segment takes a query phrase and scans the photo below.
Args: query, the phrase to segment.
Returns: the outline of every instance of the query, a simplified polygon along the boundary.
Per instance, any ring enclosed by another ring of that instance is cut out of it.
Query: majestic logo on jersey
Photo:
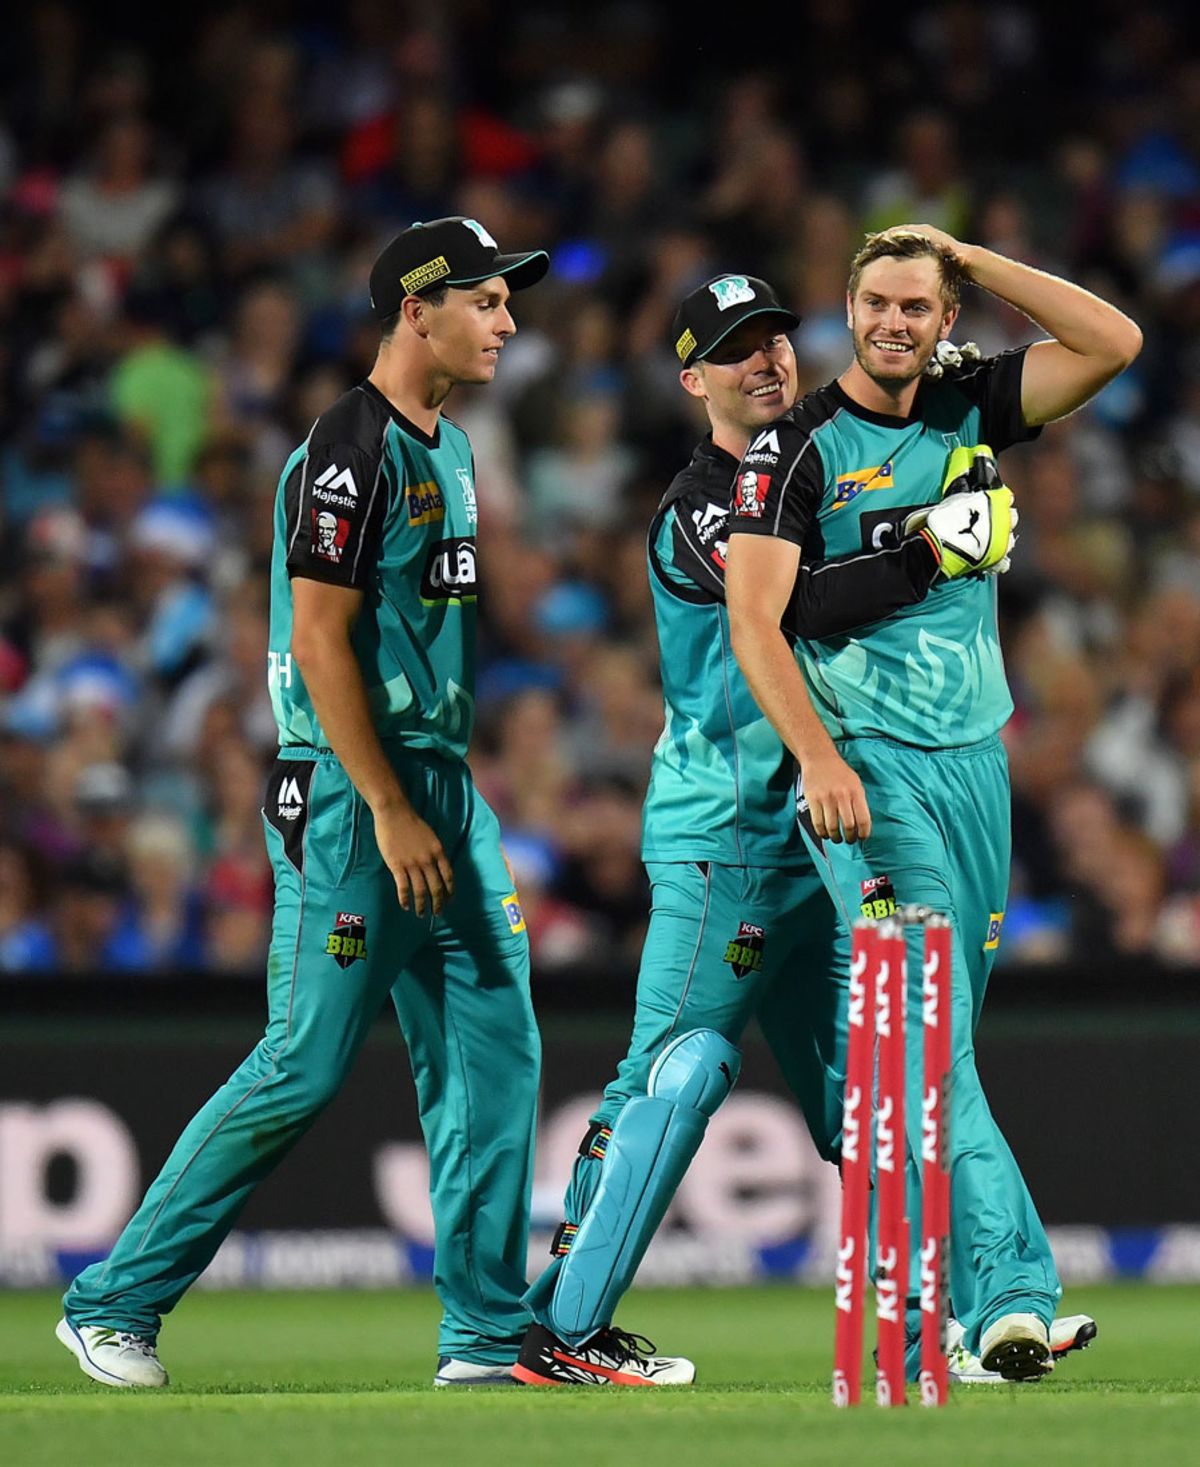
[[[1000,942],[1002,925],[1005,913],[990,913],[986,939],[984,945],[985,952],[997,949]]]
[[[439,488],[433,481],[425,481],[413,486],[406,486],[404,490],[410,525],[422,525],[443,520],[445,513],[444,500]]]
[[[312,509],[311,516],[312,550],[314,555],[333,564],[340,564],[351,527],[349,520],[340,518],[329,511]]]
[[[513,890],[500,901],[511,930],[514,934],[526,931],[526,925],[517,892]]]
[[[346,495],[349,501],[357,500],[358,490],[350,469],[339,469],[336,464],[332,464],[315,480],[315,487],[327,490],[325,494],[314,496],[324,501],[347,502],[335,496]]]
[[[879,919],[893,915],[896,909],[894,888],[889,876],[883,875],[861,881],[860,913],[864,918]]]
[[[769,429],[759,434],[750,444],[742,462],[748,466],[774,466],[779,462],[780,448],[777,430]]]
[[[477,595],[477,571],[475,542],[473,538],[451,538],[436,542],[430,549],[425,565],[420,586],[420,598],[425,605],[474,602]]]
[[[461,221],[467,228],[471,229],[485,246],[492,249],[498,249],[497,243],[487,230],[477,221],[471,218],[466,218]]]
[[[284,777],[278,793],[278,815],[281,820],[294,821],[302,814],[304,802],[299,784],[295,776]]]
[[[456,473],[462,489],[463,499],[468,524],[473,526],[477,524],[478,515],[475,489],[468,471],[463,468],[457,468]]]
[[[728,276],[711,283],[708,288],[717,300],[718,307],[722,312],[738,304],[752,301],[756,299],[755,293],[745,276]]]
[[[831,506],[832,510],[840,509],[854,500],[863,492],[894,487],[893,470],[893,462],[889,460],[881,465],[862,469],[843,475],[836,480],[835,495]]]
[[[749,975],[762,969],[765,938],[765,930],[761,926],[743,921],[739,925],[738,934],[727,944],[723,961],[730,965],[738,982],[744,979]]]
[[[339,966],[346,970],[354,961],[363,960],[367,957],[366,934],[366,919],[362,915],[346,912],[338,912],[336,924],[327,935],[325,953],[333,957]]]
[[[734,498],[733,511],[734,515],[762,518],[772,476],[749,470],[741,473],[737,480]]]

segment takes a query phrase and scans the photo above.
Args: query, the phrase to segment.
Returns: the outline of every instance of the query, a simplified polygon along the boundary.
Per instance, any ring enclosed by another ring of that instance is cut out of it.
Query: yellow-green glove
[[[981,572],[1002,573],[1010,568],[1010,556],[1016,541],[1015,531],[1019,518],[1010,488],[1002,486],[991,489],[952,493],[931,508],[917,511],[907,517],[904,526],[905,535],[919,532],[925,535],[938,555],[941,574],[948,579]]]

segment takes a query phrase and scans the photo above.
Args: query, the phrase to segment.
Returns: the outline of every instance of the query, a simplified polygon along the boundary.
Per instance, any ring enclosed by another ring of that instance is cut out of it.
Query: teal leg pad
[[[567,1344],[580,1344],[612,1321],[616,1306],[628,1288],[678,1186],[702,1140],[709,1119],[728,1094],[740,1071],[740,1055],[734,1046],[712,1030],[694,1030],[671,1041],[650,1071],[647,1095],[629,1099],[612,1129],[597,1188],[558,1274],[544,1322]]]

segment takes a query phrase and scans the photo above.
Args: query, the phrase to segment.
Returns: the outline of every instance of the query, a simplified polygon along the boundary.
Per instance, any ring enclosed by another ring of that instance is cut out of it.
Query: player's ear
[[[707,400],[707,395],[702,374],[697,366],[684,368],[680,373],[680,381],[685,391],[694,397]]]
[[[939,340],[947,340],[960,313],[960,307],[956,305],[944,313],[939,331]]]
[[[853,300],[849,290],[846,295],[846,322],[847,328],[853,331]]]
[[[419,296],[409,295],[404,298],[401,308],[401,313],[405,322],[422,340],[429,336],[429,328],[425,304]]]

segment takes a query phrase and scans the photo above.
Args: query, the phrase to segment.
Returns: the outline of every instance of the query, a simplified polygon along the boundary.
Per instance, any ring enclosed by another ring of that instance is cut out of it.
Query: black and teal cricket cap
[[[793,331],[801,322],[800,316],[782,306],[775,291],[766,281],[745,275],[725,274],[709,280],[686,296],[675,314],[671,335],[672,345],[682,366],[687,367],[697,360],[704,360],[734,329],[755,316],[770,315],[777,317],[782,331]]]
[[[497,276],[504,277],[513,292],[537,283],[549,269],[549,256],[543,249],[503,255],[494,239],[478,221],[459,215],[414,224],[390,241],[372,266],[369,284],[372,309],[380,320],[398,313],[404,298],[441,286],[466,287]]]

